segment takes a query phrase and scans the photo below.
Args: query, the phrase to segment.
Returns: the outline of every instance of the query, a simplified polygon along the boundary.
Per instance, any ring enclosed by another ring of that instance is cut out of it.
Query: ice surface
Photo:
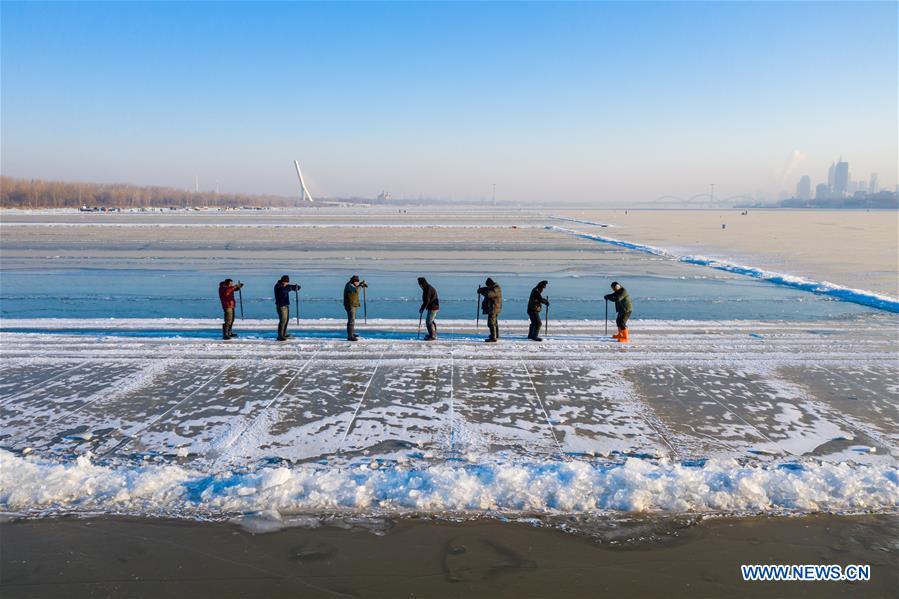
[[[618,344],[595,334],[603,325],[594,321],[558,321],[553,335],[542,345],[524,340],[525,322],[507,321],[503,342],[486,346],[470,321],[443,321],[439,343],[416,342],[417,320],[382,320],[360,325],[361,343],[340,341],[341,321],[303,321],[289,342],[274,342],[268,321],[240,321],[242,337],[227,342],[211,338],[219,323],[211,320],[27,320],[3,321],[2,326],[31,332],[0,331],[3,374],[0,380],[0,509],[28,513],[106,512],[226,518],[260,512],[259,526],[276,525],[283,515],[331,511],[406,513],[523,513],[556,514],[615,511],[742,513],[746,512],[894,510],[899,504],[896,337],[882,326],[736,321],[633,321],[631,345]]]
[[[696,255],[679,255],[668,250],[653,246],[579,231],[551,225],[547,229],[563,232],[579,237],[675,260],[679,262],[698,265],[767,281],[771,283],[859,304],[893,312],[899,312],[899,298],[864,290],[851,288],[823,281],[812,281],[798,276],[770,271],[723,260]]]

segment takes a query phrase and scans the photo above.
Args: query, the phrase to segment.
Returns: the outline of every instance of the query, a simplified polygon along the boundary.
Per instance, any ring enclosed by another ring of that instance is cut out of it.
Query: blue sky
[[[117,181],[191,188],[196,174],[203,189],[288,195],[297,192],[292,160],[299,159],[314,196],[374,196],[384,188],[394,195],[468,199],[487,197],[494,182],[499,200],[616,204],[703,193],[713,181],[718,195],[791,191],[802,173],[820,183],[830,162],[841,155],[850,162],[854,180],[878,171],[882,186],[894,188],[897,171],[897,3],[867,3],[30,3],[2,2],[0,164],[4,175],[87,181]]]

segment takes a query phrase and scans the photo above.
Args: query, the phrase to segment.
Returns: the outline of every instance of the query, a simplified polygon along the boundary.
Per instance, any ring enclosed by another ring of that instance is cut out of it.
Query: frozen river
[[[557,228],[560,221],[536,214],[396,215],[375,211],[367,215],[141,215],[70,217],[26,215],[3,223],[1,248],[0,509],[20,514],[113,513],[261,519],[270,523],[331,513],[547,516],[619,513],[760,513],[894,511],[899,505],[899,388],[895,313],[870,306],[880,295],[812,282],[815,293],[778,283],[779,279],[683,262],[673,253],[638,251],[592,238],[615,233],[596,224],[565,223],[591,232],[583,237]],[[489,274],[504,287],[503,342],[492,347],[481,343],[485,330],[475,330],[475,287]],[[612,279],[622,281],[635,300],[632,342],[625,347],[605,337],[603,295]],[[290,325],[295,339],[275,343],[271,285],[284,272],[300,283],[301,323]],[[340,290],[354,272],[368,279],[368,325],[360,323],[361,344],[347,344],[342,338]],[[245,319],[235,323],[240,338],[221,342],[216,284],[227,276],[244,281]],[[419,275],[427,276],[441,293],[440,342],[427,344],[416,341]],[[525,341],[524,303],[533,284],[549,280],[551,328],[543,345]]]
[[[613,279],[622,282],[635,300],[635,317],[657,319],[831,320],[868,318],[879,312],[853,301],[855,289],[841,296],[812,293],[755,277],[679,261],[670,255],[657,255],[598,241],[589,235],[614,236],[616,230],[529,213],[429,213],[398,215],[375,211],[372,215],[264,214],[82,215],[5,217],[1,226],[0,315],[5,318],[73,317],[156,318],[200,318],[218,315],[217,284],[227,276],[245,282],[244,309],[248,318],[269,318],[273,316],[272,286],[285,272],[302,285],[300,311],[308,318],[341,317],[341,288],[353,273],[367,279],[370,316],[385,318],[416,318],[420,293],[415,278],[425,276],[439,289],[443,318],[473,318],[476,288],[490,275],[504,287],[506,318],[525,318],[525,304],[531,287],[546,278],[555,318],[590,319],[604,316],[602,297]],[[827,285],[822,281],[809,284],[813,289]]]

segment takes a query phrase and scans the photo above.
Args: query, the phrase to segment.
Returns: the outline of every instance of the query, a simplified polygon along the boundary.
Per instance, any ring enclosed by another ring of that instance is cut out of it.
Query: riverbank
[[[316,528],[291,528],[268,534],[251,534],[229,523],[116,518],[25,520],[0,524],[0,592],[6,597],[107,596],[156,597],[399,597],[550,597],[643,596],[698,597],[727,595],[733,597],[880,597],[892,595],[899,584],[896,567],[899,516],[854,516],[759,517],[700,521],[636,519],[598,524],[595,536],[579,535],[524,524],[487,521],[452,523],[413,519],[378,524],[338,521]],[[740,564],[870,564],[871,580],[864,582],[744,582],[741,577]]]

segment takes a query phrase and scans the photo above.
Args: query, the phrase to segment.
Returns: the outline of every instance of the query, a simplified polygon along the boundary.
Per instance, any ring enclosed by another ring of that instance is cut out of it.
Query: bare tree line
[[[235,208],[243,206],[261,207],[278,206],[292,206],[297,204],[297,199],[278,196],[201,192],[197,193],[179,189],[151,186],[139,186],[127,184],[109,184],[48,181],[7,177],[0,177],[0,208],[79,208],[83,206],[107,208],[134,208],[149,207],[162,208],[173,207],[180,208],[205,206]]]

